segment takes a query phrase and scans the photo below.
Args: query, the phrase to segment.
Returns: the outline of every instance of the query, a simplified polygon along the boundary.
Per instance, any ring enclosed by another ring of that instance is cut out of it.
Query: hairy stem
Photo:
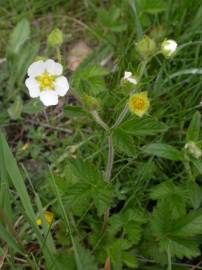
[[[98,124],[99,125],[106,131],[110,130],[109,129],[108,125],[101,119],[97,111],[93,110],[95,111],[91,111],[91,115],[92,115],[94,119]]]
[[[106,169],[105,176],[107,181],[110,181],[111,177],[112,170],[113,166],[114,155],[114,151],[113,144],[112,136],[111,133],[108,137],[108,157]]]
[[[125,117],[128,112],[128,105],[127,102],[124,108],[118,117],[116,121],[112,127],[112,129],[118,127],[121,123]]]

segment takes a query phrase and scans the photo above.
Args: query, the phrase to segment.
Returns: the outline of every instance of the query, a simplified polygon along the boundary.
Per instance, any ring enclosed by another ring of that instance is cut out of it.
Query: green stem
[[[112,170],[113,166],[114,155],[114,151],[113,144],[112,136],[111,133],[108,137],[108,159],[106,169],[105,176],[107,181],[110,181],[111,177]]]
[[[61,63],[62,62],[62,58],[61,54],[60,47],[56,47],[56,54],[58,62]]]
[[[91,111],[91,115],[92,115],[94,119],[98,124],[99,125],[106,131],[110,130],[109,129],[108,125],[102,120],[97,111],[93,110],[95,111]]]
[[[168,266],[167,270],[172,270],[172,261],[171,257],[170,246],[168,245],[167,253],[168,259]]]
[[[128,112],[128,104],[127,102],[124,108],[118,117],[116,121],[112,127],[112,129],[113,129],[119,126],[127,114]]]

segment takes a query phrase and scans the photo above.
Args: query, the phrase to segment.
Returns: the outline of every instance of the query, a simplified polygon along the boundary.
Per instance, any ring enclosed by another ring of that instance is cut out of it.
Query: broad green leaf
[[[32,99],[28,101],[29,102],[24,103],[23,109],[23,113],[27,114],[31,114],[32,116],[32,114],[42,112],[44,109],[44,107],[42,103],[37,99]]]
[[[21,248],[14,239],[12,235],[10,234],[9,233],[6,229],[4,225],[3,227],[3,224],[0,223],[0,238],[4,241],[5,241],[9,248],[11,248],[16,252],[22,253]]]
[[[123,129],[126,133],[136,136],[153,135],[160,132],[165,132],[168,128],[164,123],[156,121],[150,117],[146,117],[144,118],[134,118],[126,121],[121,124],[119,128]]]
[[[185,193],[182,188],[183,187],[177,186],[173,183],[174,182],[168,181],[164,182],[159,184],[160,185],[155,186],[151,189],[150,196],[151,198],[155,200],[164,199],[164,198],[174,194],[178,194],[184,196],[185,196]]]
[[[68,105],[70,106],[65,106],[64,109],[64,115],[68,117],[83,117],[87,115],[87,112],[82,109],[81,107],[77,106],[72,106]]]
[[[36,218],[33,207],[32,206],[29,195],[26,188],[24,181],[18,167],[15,159],[9,147],[5,138],[5,136],[1,130],[0,132],[0,140],[1,148],[0,146],[1,153],[0,153],[3,157],[4,165],[7,172],[17,192],[23,206],[25,212],[24,213],[31,226],[37,237],[39,243],[42,248],[43,246],[43,250],[45,261],[46,259],[47,266],[51,266],[53,258],[52,259],[50,251],[48,248],[42,236],[36,223]]]
[[[188,197],[189,202],[190,206],[194,208],[194,209],[198,209],[200,207],[202,200],[202,189],[197,183],[193,182],[188,182],[186,186],[187,197]]]
[[[201,115],[199,111],[196,111],[192,118],[192,119],[188,128],[186,136],[186,140],[187,142],[192,141],[197,141],[199,138],[201,123]]]
[[[29,39],[30,35],[30,26],[29,22],[25,19],[22,19],[16,26],[13,31],[10,37],[9,43],[8,46],[8,54],[18,54],[19,51],[25,42]]]
[[[20,118],[23,108],[23,104],[22,100],[20,96],[17,96],[15,101],[8,109],[8,113],[11,119],[15,120]]]
[[[120,17],[121,10],[118,8],[113,8],[109,10],[104,9],[100,9],[98,12],[98,18],[97,18],[99,23],[104,27],[112,31],[117,32],[121,32],[125,30],[126,30],[127,26],[128,25],[124,23],[126,22],[121,21],[119,17]]]
[[[183,160],[183,156],[181,152],[174,147],[170,145],[162,143],[152,143],[154,144],[150,144],[142,148],[143,153],[144,153],[171,160],[175,161],[179,161]]]
[[[15,80],[17,84],[18,85],[22,84],[28,68],[30,64],[34,61],[35,57],[36,57],[39,50],[40,44],[36,42],[32,42],[23,47],[20,51],[20,57],[19,55],[15,58],[14,65],[14,69],[16,69],[12,72],[15,74],[11,76],[15,76]]]
[[[160,13],[164,11],[168,8],[167,5],[166,1],[162,0],[137,0],[138,5],[141,11],[151,14],[155,15],[156,14]]]

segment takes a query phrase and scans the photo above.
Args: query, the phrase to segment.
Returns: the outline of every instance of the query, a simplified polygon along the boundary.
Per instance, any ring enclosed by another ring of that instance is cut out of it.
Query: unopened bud
[[[156,45],[155,41],[147,36],[146,35],[143,39],[136,44],[136,47],[138,51],[142,57],[147,58],[149,56],[150,56],[155,53],[156,49]]]
[[[100,106],[99,101],[94,97],[87,95],[86,94],[83,98],[84,104],[86,108],[90,111],[95,110],[99,110]]]
[[[174,55],[176,51],[177,47],[177,45],[176,41],[172,40],[166,40],[162,42],[161,47],[161,51],[164,56],[168,58]]]
[[[57,47],[61,46],[63,42],[63,34],[60,29],[56,28],[48,35],[48,44],[49,46],[54,48]]]

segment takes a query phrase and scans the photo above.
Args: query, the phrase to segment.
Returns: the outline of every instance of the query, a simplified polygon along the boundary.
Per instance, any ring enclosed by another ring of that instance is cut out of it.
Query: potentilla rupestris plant
[[[141,80],[146,73],[147,66],[153,57],[160,53],[161,53],[167,58],[173,56],[177,47],[177,43],[171,42],[164,43],[158,46],[153,40],[148,37],[144,37],[142,41],[139,41],[136,45],[137,52],[139,52],[141,60],[139,70],[131,71],[125,71],[121,80],[120,81],[120,85],[130,85],[130,92],[128,93],[128,97],[122,110],[115,121],[111,126],[103,120],[99,113],[99,105],[96,98],[90,95],[87,91],[83,93],[81,97],[84,107],[92,116],[97,124],[104,130],[108,144],[108,152],[106,166],[105,170],[103,174],[103,179],[107,182],[111,182],[114,160],[114,142],[113,133],[123,122],[129,112],[133,115],[138,116],[134,120],[144,121],[143,116],[148,113],[151,104],[148,91],[142,91]],[[33,98],[39,98],[45,106],[53,106],[58,104],[58,97],[65,96],[69,89],[69,84],[67,78],[62,75],[63,71],[63,66],[52,59],[40,60],[32,63],[28,69],[28,77],[25,82],[26,85],[29,91],[29,95]],[[107,206],[102,213],[104,218],[101,231],[103,232],[107,229],[110,212],[110,205],[107,204]],[[61,63],[61,55],[59,50],[57,60]],[[38,224],[41,225],[41,220],[38,220]]]

